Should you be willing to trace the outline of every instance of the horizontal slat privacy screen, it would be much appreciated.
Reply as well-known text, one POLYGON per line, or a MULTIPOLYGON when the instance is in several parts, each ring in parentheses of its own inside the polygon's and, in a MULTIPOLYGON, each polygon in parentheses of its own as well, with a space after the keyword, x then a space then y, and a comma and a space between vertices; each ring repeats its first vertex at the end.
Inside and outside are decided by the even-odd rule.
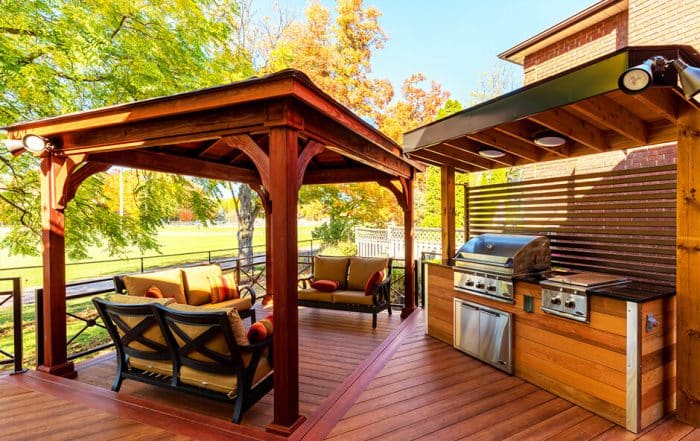
POLYGON ((487 233, 541 234, 551 238, 553 267, 622 274, 633 279, 671 285, 675 284, 676 202, 676 165, 659 166, 482 186, 469 188, 469 236, 487 233))

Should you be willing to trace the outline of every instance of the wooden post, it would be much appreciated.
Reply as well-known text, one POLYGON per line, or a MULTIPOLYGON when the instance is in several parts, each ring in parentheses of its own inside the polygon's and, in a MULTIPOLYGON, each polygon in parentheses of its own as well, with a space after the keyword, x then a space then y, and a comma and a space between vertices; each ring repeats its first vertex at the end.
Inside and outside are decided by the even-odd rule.
POLYGON ((470 190, 469 183, 463 184, 464 192, 464 224, 463 228, 464 232, 464 243, 470 239, 470 219, 469 212, 470 194, 470 190))
POLYGON ((455 214, 455 167, 444 165, 441 168, 441 241, 442 245, 441 249, 442 253, 441 258, 446 261, 453 258, 455 254, 455 233, 456 229, 455 214))
POLYGON ((265 239, 266 253, 266 296, 265 294, 266 301, 270 301, 271 297, 273 294, 272 285, 273 275, 273 265, 271 264, 272 248, 272 224, 271 213, 269 207, 269 200, 265 208, 265 233, 266 241, 265 239))
POLYGON ((700 289, 700 274, 697 270, 700 266, 700 193, 700 136, 700 111, 686 105, 679 116, 678 132, 677 205, 677 297, 677 417, 682 421, 695 426, 700 426, 700 289))
POLYGON ((274 294, 274 315, 275 325, 274 342, 274 414, 273 421, 266 429, 271 432, 288 436, 306 419, 299 414, 297 277, 298 252, 297 247, 297 176, 298 146, 297 131, 286 127, 273 127, 270 131, 269 154, 271 171, 269 192, 271 217, 271 246, 270 255, 274 270, 272 277, 272 290, 274 294))
POLYGON ((416 308, 415 301, 415 273, 414 250, 414 222, 413 199, 413 182, 412 178, 406 179, 401 178, 406 204, 404 208, 404 227, 405 249, 404 255, 405 259, 405 271, 404 275, 405 281, 405 305, 402 311, 401 318, 407 318, 416 308))
POLYGON ((65 257, 65 228, 63 207, 58 208, 56 203, 62 196, 61 188, 65 188, 66 182, 58 182, 59 179, 67 179, 64 174, 60 173, 66 159, 48 155, 41 160, 41 208, 43 275, 44 364, 37 367, 38 370, 56 375, 72 378, 77 375, 72 362, 67 361, 65 257))

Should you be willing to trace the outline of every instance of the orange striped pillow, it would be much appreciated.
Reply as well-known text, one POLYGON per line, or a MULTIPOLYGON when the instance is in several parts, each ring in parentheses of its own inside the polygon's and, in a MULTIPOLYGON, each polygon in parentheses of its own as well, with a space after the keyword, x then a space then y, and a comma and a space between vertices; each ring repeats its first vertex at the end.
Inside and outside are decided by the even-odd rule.
POLYGON ((229 273, 219 276, 209 276, 208 278, 210 286, 210 293, 211 303, 219 303, 228 300, 241 298, 240 296, 233 273, 229 273))

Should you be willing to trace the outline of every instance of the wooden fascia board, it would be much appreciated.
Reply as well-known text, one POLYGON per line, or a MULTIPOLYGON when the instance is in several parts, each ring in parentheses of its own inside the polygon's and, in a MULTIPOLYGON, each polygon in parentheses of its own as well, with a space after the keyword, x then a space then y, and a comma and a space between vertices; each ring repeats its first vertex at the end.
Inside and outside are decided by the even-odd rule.
POLYGON ((340 183, 363 182, 369 182, 383 180, 392 180, 396 177, 374 169, 365 167, 352 167, 354 168, 333 169, 307 170, 303 178, 303 185, 335 184, 340 183))
POLYGON ((88 161, 97 163, 114 165, 139 169, 219 180, 240 182, 251 184, 260 184, 260 176, 253 171, 228 165, 193 158, 143 150, 134 150, 126 152, 108 152, 89 154, 88 161))

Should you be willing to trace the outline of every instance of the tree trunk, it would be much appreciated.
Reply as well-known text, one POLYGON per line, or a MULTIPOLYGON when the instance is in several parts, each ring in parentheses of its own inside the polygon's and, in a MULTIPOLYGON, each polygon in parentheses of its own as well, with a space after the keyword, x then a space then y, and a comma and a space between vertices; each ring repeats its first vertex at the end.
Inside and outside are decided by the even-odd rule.
POLYGON ((260 211, 260 206, 256 200, 257 195, 254 192, 248 185, 243 184, 238 186, 238 194, 236 208, 238 220, 238 228, 237 235, 239 250, 238 255, 242 265, 250 264, 253 256, 253 243, 254 223, 260 211))

